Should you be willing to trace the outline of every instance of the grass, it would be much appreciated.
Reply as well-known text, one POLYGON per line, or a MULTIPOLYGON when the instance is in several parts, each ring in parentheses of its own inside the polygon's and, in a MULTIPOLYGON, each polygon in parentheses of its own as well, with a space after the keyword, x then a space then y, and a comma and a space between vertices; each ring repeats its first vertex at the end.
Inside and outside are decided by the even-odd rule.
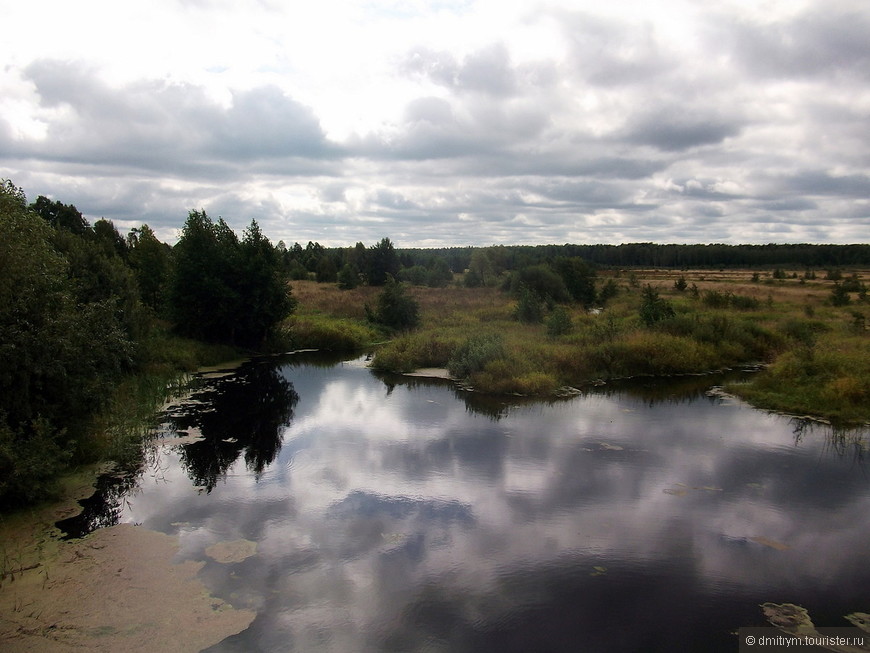
MULTIPOLYGON (((771 279, 771 271, 760 271, 758 281, 752 282, 753 270, 716 271, 634 270, 633 274, 613 272, 600 274, 599 287, 609 276, 620 286, 620 293, 596 316, 577 306, 564 306, 573 328, 561 335, 548 334, 546 323, 526 324, 513 319, 516 300, 495 288, 410 288, 421 309, 421 328, 378 346, 372 366, 385 371, 404 372, 423 367, 451 367, 455 375, 479 391, 496 394, 549 395, 562 386, 641 375, 674 375, 705 372, 752 363, 766 363, 770 367, 748 383, 731 386, 731 390, 762 408, 817 415, 845 422, 870 422, 870 334, 865 327, 870 308, 853 294, 851 305, 836 308, 828 303, 834 282, 820 278, 804 281, 802 270, 785 270, 799 278, 771 279), (674 309, 674 316, 646 328, 638 318, 642 287, 650 283, 674 309), (475 340, 499 342, 496 353, 474 357, 475 340), (678 291, 673 284, 682 275, 688 283, 688 290, 678 291)), ((387 337, 365 323, 364 303, 373 305, 379 289, 366 287, 344 292, 332 285, 295 281, 293 289, 301 304, 289 327, 301 343, 335 343, 328 348, 357 348, 387 337)), ((856 271, 865 280, 870 271, 856 271)))

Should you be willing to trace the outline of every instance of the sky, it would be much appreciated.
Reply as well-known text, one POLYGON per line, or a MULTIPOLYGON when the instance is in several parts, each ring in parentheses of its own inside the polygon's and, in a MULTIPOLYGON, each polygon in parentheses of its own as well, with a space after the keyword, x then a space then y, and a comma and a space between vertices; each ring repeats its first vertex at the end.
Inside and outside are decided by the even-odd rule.
POLYGON ((110 218, 123 233, 146 222, 165 241, 174 243, 190 209, 203 209, 240 231, 255 218, 269 239, 337 247, 389 237, 399 247, 569 243, 870 243, 870 4, 867 0, 544 0, 396 0, 299 2, 218 0, 91 1, 0 0, 5 31, 0 42, 0 176, 23 188, 31 202, 41 195, 75 205, 91 221, 110 218))

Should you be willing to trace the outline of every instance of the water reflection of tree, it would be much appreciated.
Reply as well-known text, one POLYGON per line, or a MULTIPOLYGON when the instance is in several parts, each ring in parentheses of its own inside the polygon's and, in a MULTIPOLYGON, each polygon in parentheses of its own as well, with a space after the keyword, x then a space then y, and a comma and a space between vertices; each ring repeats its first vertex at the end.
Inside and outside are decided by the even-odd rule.
POLYGON ((205 379, 202 387, 180 406, 171 407, 169 418, 173 428, 179 432, 197 429, 202 438, 181 448, 181 462, 194 484, 205 488, 210 492, 243 452, 247 468, 259 476, 275 459, 281 447, 283 428, 289 424, 299 398, 291 383, 279 373, 279 368, 274 364, 261 361, 244 365, 234 375, 213 379, 205 379))
POLYGON ((101 474, 95 483, 95 490, 91 496, 78 501, 82 508, 81 513, 56 522, 56 525, 64 535, 64 540, 81 537, 98 529, 118 524, 124 508, 128 503, 131 496, 138 487, 143 471, 141 460, 126 467, 120 468, 109 474, 101 474))

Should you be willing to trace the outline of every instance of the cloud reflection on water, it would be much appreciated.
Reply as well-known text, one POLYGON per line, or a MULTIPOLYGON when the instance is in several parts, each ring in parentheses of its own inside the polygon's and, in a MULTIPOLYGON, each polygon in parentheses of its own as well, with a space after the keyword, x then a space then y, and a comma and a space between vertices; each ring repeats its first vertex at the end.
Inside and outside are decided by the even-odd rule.
POLYGON ((864 460, 839 453, 820 432, 796 441, 789 419, 756 411, 742 404, 697 396, 690 402, 654 401, 625 394, 595 394, 549 405, 527 404, 505 409, 498 419, 464 408, 448 385, 396 384, 391 392, 364 367, 351 365, 329 369, 295 366, 282 371, 299 393, 274 462, 255 475, 238 459, 208 496, 197 495, 178 473, 179 449, 167 449, 165 483, 142 486, 126 518, 181 535, 182 556, 199 558, 210 543, 242 537, 259 542, 258 555, 237 565, 207 564, 203 573, 219 593, 260 613, 250 629, 213 650, 484 650, 496 646, 515 651, 534 633, 553 650, 567 650, 582 636, 592 649, 624 640, 625 649, 667 650, 660 631, 682 625, 713 650, 728 641, 728 630, 758 622, 756 605, 763 600, 824 601, 831 610, 866 610, 870 601, 870 521, 870 477, 864 460), (780 551, 764 544, 764 538, 789 548, 780 551))

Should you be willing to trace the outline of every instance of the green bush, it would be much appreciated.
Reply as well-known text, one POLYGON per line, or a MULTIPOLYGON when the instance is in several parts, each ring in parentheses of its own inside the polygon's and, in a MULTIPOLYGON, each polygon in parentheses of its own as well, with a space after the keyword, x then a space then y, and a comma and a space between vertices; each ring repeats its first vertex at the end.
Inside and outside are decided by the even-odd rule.
POLYGON ((549 336, 554 337, 560 336, 569 333, 573 327, 570 315, 565 308, 561 306, 556 306, 548 317, 546 322, 547 332, 549 336))
POLYGON ((419 304, 414 298, 407 294, 404 284, 398 282, 391 275, 387 275, 387 279, 383 290, 377 300, 377 307, 374 312, 366 305, 366 312, 369 319, 374 322, 398 330, 409 330, 418 326, 420 318, 419 304))
POLYGON ((516 320, 527 323, 539 323, 543 321, 544 313, 544 302, 538 294, 528 287, 521 286, 517 303, 514 309, 513 315, 516 320))
POLYGON ((658 293, 651 285, 647 284, 642 291, 642 301, 639 313, 641 320, 647 327, 651 327, 656 323, 674 317, 675 313, 673 308, 670 303, 660 297, 658 293))
POLYGON ((458 347, 448 361, 447 366, 451 375, 457 378, 468 378, 474 373, 481 371, 492 361, 505 357, 505 349, 502 337, 497 334, 480 334, 470 337, 458 347))

